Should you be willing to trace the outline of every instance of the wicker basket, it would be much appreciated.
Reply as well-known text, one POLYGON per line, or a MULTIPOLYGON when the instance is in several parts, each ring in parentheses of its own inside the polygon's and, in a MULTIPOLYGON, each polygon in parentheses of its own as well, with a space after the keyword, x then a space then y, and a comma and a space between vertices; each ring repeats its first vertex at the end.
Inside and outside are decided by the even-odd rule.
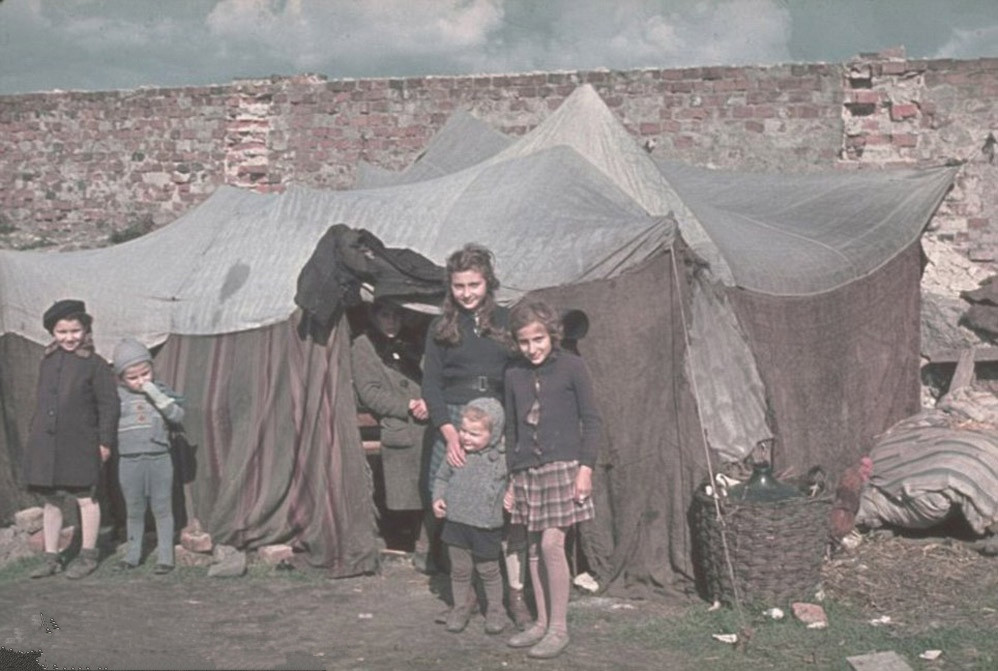
POLYGON ((693 510, 693 541, 708 598, 733 606, 737 599, 742 603, 764 603, 768 605, 782 605, 791 601, 812 599, 820 580, 820 573, 828 537, 828 520, 832 501, 831 497, 797 498, 765 503, 719 499, 722 519, 718 519, 714 499, 700 490, 696 495, 693 510), (723 527, 737 591, 733 587, 722 541, 723 527))

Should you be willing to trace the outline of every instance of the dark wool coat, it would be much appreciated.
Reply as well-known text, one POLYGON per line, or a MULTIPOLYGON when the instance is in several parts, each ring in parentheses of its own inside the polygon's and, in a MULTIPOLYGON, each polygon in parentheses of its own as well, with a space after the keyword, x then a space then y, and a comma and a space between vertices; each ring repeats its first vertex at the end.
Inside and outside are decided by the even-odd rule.
POLYGON ((410 400, 420 398, 421 392, 419 384, 399 371, 385 364, 378 355, 370 337, 366 334, 357 337, 351 348, 352 369, 354 386, 359 403, 379 419, 381 454, 385 485, 386 507, 391 510, 410 510, 423 508, 419 486, 425 425, 418 422, 409 414, 408 405, 410 400))
POLYGON ((113 370, 106 360, 86 349, 71 353, 57 347, 45 355, 40 364, 36 406, 24 458, 24 482, 30 486, 59 487, 91 487, 98 483, 101 465, 99 446, 115 447, 120 407, 113 370))

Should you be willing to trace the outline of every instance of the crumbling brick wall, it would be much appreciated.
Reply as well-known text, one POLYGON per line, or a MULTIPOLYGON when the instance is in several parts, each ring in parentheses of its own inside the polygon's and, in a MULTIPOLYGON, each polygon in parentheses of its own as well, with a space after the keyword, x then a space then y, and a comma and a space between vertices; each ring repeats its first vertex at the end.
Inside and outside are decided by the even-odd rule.
POLYGON ((998 250, 998 166, 995 162, 995 135, 998 131, 998 59, 917 61, 906 61, 903 52, 887 53, 856 59, 846 64, 846 87, 843 107, 843 144, 839 165, 852 164, 865 166, 908 167, 949 164, 961 165, 953 190, 931 222, 930 230, 934 236, 965 252, 971 259, 991 265, 998 250))
POLYGON ((590 83, 637 140, 656 155, 719 168, 803 172, 836 169, 875 169, 962 162, 956 187, 932 223, 933 233, 983 263, 993 261, 998 241, 998 202, 994 156, 998 119, 998 59, 909 61, 901 50, 859 57, 843 64, 780 65, 767 67, 709 67, 666 70, 598 71, 331 81, 312 75, 238 81, 222 86, 99 92, 62 92, 0 96, 0 247, 69 249, 110 244, 167 223, 199 203, 223 184, 265 191, 281 190, 293 182, 319 188, 350 188, 359 160, 398 170, 410 164, 455 109, 465 109, 507 134, 525 134, 563 101, 579 84, 590 83))

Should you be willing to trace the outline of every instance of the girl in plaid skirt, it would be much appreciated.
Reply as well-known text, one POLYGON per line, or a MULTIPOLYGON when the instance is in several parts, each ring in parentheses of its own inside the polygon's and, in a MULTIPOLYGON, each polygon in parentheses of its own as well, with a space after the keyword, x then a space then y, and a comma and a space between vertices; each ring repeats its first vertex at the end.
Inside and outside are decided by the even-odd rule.
POLYGON ((529 300, 516 305, 510 313, 510 331, 523 357, 506 369, 504 386, 507 417, 507 463, 512 477, 504 500, 513 525, 521 524, 527 528, 529 569, 534 588, 537 618, 533 625, 508 640, 511 647, 529 647, 531 657, 550 658, 559 655, 568 644, 567 615, 571 579, 565 549, 566 532, 573 524, 593 518, 592 475, 603 427, 596 406, 591 378, 581 357, 560 348, 563 332, 560 315, 544 301, 529 300))

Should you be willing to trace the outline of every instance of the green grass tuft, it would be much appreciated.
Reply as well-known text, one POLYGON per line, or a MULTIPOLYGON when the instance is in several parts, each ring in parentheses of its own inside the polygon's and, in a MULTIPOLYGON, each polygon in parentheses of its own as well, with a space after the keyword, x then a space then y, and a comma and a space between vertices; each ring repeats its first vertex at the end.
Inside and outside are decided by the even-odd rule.
POLYGON ((846 671, 852 668, 845 658, 883 651, 894 651, 906 659, 913 668, 919 668, 921 652, 933 649, 943 650, 946 668, 975 669, 998 669, 998 639, 988 627, 967 626, 937 629, 923 634, 904 634, 889 625, 873 626, 856 610, 825 602, 823 606, 829 618, 827 629, 809 629, 789 613, 781 620, 773 620, 755 611, 740 617, 736 611, 726 608, 708 612, 706 604, 691 606, 680 617, 652 617, 615 625, 614 617, 601 617, 593 613, 573 613, 572 626, 595 627, 609 633, 625 648, 661 651, 663 660, 672 660, 676 668, 687 668, 687 664, 699 663, 712 671, 743 671, 747 669, 839 669, 846 671), (713 634, 739 634, 743 640, 745 630, 751 631, 747 643, 735 645, 714 640, 713 634))

